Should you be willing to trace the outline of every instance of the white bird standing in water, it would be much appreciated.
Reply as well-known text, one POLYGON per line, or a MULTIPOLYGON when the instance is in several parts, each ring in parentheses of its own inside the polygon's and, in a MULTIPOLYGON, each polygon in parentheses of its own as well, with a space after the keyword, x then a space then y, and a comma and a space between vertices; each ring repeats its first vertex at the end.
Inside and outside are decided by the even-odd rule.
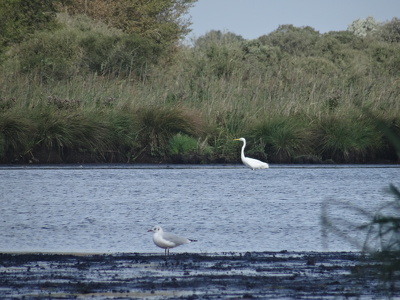
POLYGON ((250 158, 245 156, 244 154, 244 150, 246 146, 246 142, 245 138, 241 138, 237 139, 233 139, 236 140, 241 141, 243 142, 243 146, 241 150, 241 159, 244 165, 245 165, 251 169, 253 170, 258 169, 264 169, 269 168, 269 164, 256 159, 250 158))
POLYGON ((153 232, 153 241, 155 245, 161 248, 165 249, 165 256, 169 255, 169 249, 172 248, 185 244, 192 243, 190 242, 195 242, 198 240, 189 239, 172 234, 173 233, 164 232, 161 226, 156 226, 151 229, 147 231, 149 232, 153 232))

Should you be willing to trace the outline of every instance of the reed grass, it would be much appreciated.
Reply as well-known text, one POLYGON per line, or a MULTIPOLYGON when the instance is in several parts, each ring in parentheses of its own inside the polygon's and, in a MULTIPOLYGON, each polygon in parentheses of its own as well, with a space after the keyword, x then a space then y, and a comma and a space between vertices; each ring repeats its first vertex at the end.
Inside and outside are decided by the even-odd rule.
POLYGON ((2 157, 7 161, 11 162, 18 158, 19 155, 23 155, 28 151, 32 144, 31 138, 33 134, 35 129, 29 120, 23 113, 19 112, 5 111, 7 112, 2 113, 0 119, 0 157, 2 157))
POLYGON ((164 106, 149 106, 147 107, 143 107, 138 111, 139 123, 139 143, 153 156, 160 156, 165 157, 168 151, 168 145, 171 139, 179 133, 191 136, 199 136, 202 132, 202 126, 201 121, 197 116, 190 112, 177 106, 166 107, 164 106))
POLYGON ((249 135, 249 136, 262 141, 265 145, 265 152, 268 153, 268 157, 274 161, 282 163, 293 162, 296 157, 304 155, 312 155, 312 148, 310 144, 311 140, 307 135, 307 130, 309 125, 307 121, 299 117, 293 117, 289 118, 281 116, 270 116, 263 121, 257 124, 249 135))
POLYGON ((374 155, 378 149, 382 148, 383 142, 383 135, 377 127, 375 122, 364 118, 356 118, 353 116, 349 116, 346 118, 335 116, 329 116, 322 119, 315 129, 315 137, 318 150, 323 158, 330 158, 337 162, 356 163, 375 159, 374 155))

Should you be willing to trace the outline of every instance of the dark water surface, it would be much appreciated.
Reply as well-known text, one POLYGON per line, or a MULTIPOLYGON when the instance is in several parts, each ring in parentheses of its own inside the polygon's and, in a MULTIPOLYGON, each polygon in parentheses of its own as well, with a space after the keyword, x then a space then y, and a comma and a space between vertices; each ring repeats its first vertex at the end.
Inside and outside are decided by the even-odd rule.
MULTIPOLYGON (((132 252, 159 252, 164 250, 155 247, 147 230, 158 224, 167 230, 199 241, 176 248, 171 252, 193 252, 204 253, 238 251, 350 251, 361 250, 331 233, 325 241, 322 236, 321 217, 321 208, 323 201, 333 203, 338 200, 349 202, 349 206, 357 206, 372 212, 386 202, 393 200, 393 196, 384 190, 392 183, 399 186, 400 170, 399 166, 296 166, 278 165, 266 170, 252 171, 241 166, 162 166, 89 165, 85 166, 32 166, 0 167, 0 252, 38 251, 43 252, 93 252, 97 253, 132 252)), ((368 220, 344 206, 332 206, 336 211, 332 213, 360 224, 368 220)), ((361 233, 349 230, 348 234, 360 240, 364 238, 361 233)))

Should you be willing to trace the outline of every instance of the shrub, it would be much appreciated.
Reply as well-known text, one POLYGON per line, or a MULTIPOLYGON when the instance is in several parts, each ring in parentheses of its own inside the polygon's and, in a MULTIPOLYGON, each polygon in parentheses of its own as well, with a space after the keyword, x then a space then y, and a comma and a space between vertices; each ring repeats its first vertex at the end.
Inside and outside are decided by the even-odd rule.
POLYGON ((278 47, 284 52, 294 55, 299 56, 306 56, 310 55, 313 48, 319 37, 319 32, 308 26, 304 27, 296 27, 292 25, 280 25, 278 28, 267 36, 263 36, 259 38, 263 43, 278 47))
POLYGON ((320 121, 320 122, 317 126, 315 134, 315 143, 320 154, 325 159, 332 159, 337 162, 360 163, 372 158, 376 155, 376 150, 382 146, 382 133, 379 131, 374 123, 362 118, 327 116, 320 121))
POLYGON ((0 26, 1 30, 0 41, 0 57, 3 51, 13 42, 19 42, 26 38, 35 31, 55 26, 55 12, 54 1, 48 0, 33 0, 29 1, 17 0, 2 0, 0 8, 0 26))
POLYGON ((53 32, 48 31, 35 33, 32 38, 23 42, 16 48, 15 53, 20 65, 21 70, 26 73, 36 72, 40 74, 43 79, 63 79, 71 77, 79 72, 78 65, 81 58, 81 51, 79 50, 77 36, 76 34, 68 30, 60 30, 53 32))
POLYGON ((34 153, 38 148, 42 149, 48 153, 55 152, 61 157, 65 148, 71 148, 74 142, 72 132, 68 129, 69 125, 66 121, 65 117, 59 112, 48 110, 37 109, 31 113, 32 120, 36 125, 36 130, 34 139, 35 143, 33 149, 34 153))
MULTIPOLYGON (((107 54, 101 65, 101 74, 114 74, 120 76, 127 77, 132 74, 143 79, 147 76, 147 69, 156 64, 162 52, 162 47, 151 40, 135 34, 125 34, 115 40, 108 38, 115 45, 105 54, 107 54)), ((87 57, 91 57, 92 54, 97 53, 94 51, 89 51, 87 57)))
POLYGON ((97 155, 104 158, 105 153, 114 150, 115 144, 113 144, 111 138, 113 134, 110 129, 110 125, 106 116, 102 113, 98 111, 89 111, 84 113, 70 113, 64 115, 65 123, 68 124, 67 128, 69 131, 72 138, 72 142, 71 147, 74 149, 80 149, 97 155))
POLYGON ((35 109, 31 114, 32 121, 36 123, 36 131, 34 137, 35 144, 32 149, 33 154, 37 153, 41 153, 42 157, 39 158, 39 162, 47 162, 54 159, 54 155, 56 155, 55 161, 62 162, 70 152, 83 152, 88 153, 99 159, 104 159, 105 153, 113 149, 110 127, 105 117, 98 112, 93 111, 76 113, 72 111, 56 110, 49 108, 44 108, 40 109, 35 109), (47 158, 43 156, 45 153, 49 154, 47 158))
POLYGON ((33 142, 32 136, 34 131, 34 127, 32 123, 27 119, 23 112, 15 111, 7 111, 0 114, 0 159, 2 160, 11 161, 26 153, 29 149, 33 142))
POLYGON ((400 43, 393 45, 389 45, 385 43, 374 44, 374 45, 370 47, 371 54, 371 58, 373 59, 374 72, 378 74, 383 74, 387 73, 392 76, 400 76, 400 43))
POLYGON ((256 126, 250 135, 255 139, 260 139, 265 145, 265 151, 268 155, 270 161, 277 162, 289 162, 293 160, 293 158, 299 155, 308 154, 309 152, 308 142, 306 138, 306 124, 301 118, 291 117, 281 117, 271 117, 266 119, 256 126))
POLYGON ((72 0, 63 2, 64 6, 62 9, 74 14, 86 14, 93 19, 99 20, 114 27, 119 29, 128 34, 137 34, 141 36, 152 40, 164 49, 174 48, 179 39, 189 32, 190 21, 185 18, 185 15, 195 1, 196 0, 188 0, 172 1, 168 0, 148 1, 120 1, 98 0, 87 1, 83 0, 72 0))
POLYGON ((242 53, 241 45, 243 38, 231 33, 223 33, 219 31, 210 31, 204 36, 199 38, 195 43, 195 50, 202 54, 203 60, 202 64, 197 66, 204 71, 198 71, 196 73, 210 76, 214 76, 218 78, 229 78, 238 68, 241 65, 242 53))
POLYGON ((37 72, 42 78, 59 80, 68 79, 79 74, 96 73, 100 75, 115 75, 128 76, 132 74, 141 77, 145 75, 148 68, 156 63, 162 51, 162 47, 151 40, 135 34, 126 34, 84 17, 80 16, 73 18, 60 14, 58 19, 62 26, 55 30, 35 33, 32 38, 14 47, 14 55, 18 60, 22 71, 26 73, 37 72))
POLYGON ((378 28, 377 33, 376 35, 380 37, 383 40, 389 43, 400 43, 400 19, 398 18, 393 18, 392 20, 383 24, 378 28))
POLYGON ((170 139, 169 144, 169 150, 168 152, 173 155, 178 155, 176 154, 182 155, 187 154, 197 149, 197 140, 194 138, 187 135, 178 133, 170 139))
POLYGON ((192 136, 199 136, 202 132, 202 125, 199 117, 179 107, 150 106, 142 108, 137 111, 139 126, 139 140, 142 148, 147 149, 153 156, 165 156, 167 152, 169 140, 178 133, 185 134, 192 136))

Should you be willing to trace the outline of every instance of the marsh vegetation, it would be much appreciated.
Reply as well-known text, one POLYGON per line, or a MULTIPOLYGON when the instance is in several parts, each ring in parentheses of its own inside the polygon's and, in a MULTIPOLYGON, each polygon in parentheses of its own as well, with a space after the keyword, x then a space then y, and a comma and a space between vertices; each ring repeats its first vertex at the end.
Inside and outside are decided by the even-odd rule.
MULTIPOLYGON (((0 83, 0 159, 1 163, 20 162, 54 163, 59 162, 176 162, 206 163, 239 162, 240 147, 232 138, 246 137, 248 141, 247 155, 274 163, 313 163, 322 162, 353 163, 398 162, 398 156, 376 120, 398 133, 400 104, 400 20, 396 19, 376 26, 364 35, 352 30, 321 34, 310 27, 279 26, 275 31, 253 40, 248 40, 229 32, 212 31, 187 43, 178 42, 188 31, 188 23, 180 24, 180 31, 164 30, 157 40, 147 32, 119 26, 118 20, 109 19, 106 11, 86 11, 86 16, 77 7, 75 11, 66 8, 57 10, 49 26, 31 32, 14 40, 10 39, 2 44, 0 83)), ((182 6, 181 14, 190 6, 182 6)), ((182 1, 189 5, 192 1, 182 1)))

